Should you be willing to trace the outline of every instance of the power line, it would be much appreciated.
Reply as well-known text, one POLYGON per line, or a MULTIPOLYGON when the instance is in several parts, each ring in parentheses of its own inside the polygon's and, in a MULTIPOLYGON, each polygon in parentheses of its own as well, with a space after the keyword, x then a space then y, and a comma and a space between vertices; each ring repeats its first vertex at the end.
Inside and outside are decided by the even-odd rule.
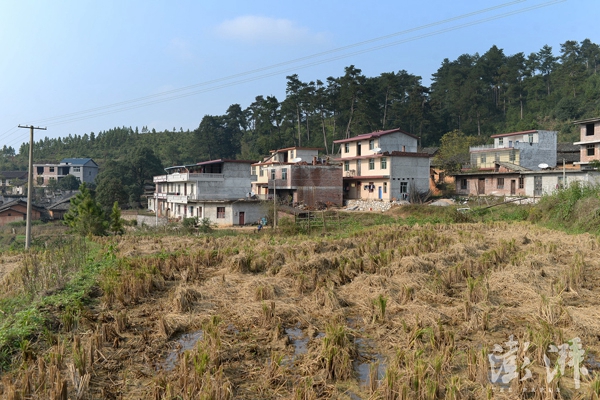
POLYGON ((465 14, 407 30, 331 50, 253 70, 177 89, 126 101, 45 119, 37 120, 33 122, 48 121, 57 121, 49 126, 55 126, 144 107, 238 85, 296 70, 310 67, 406 43, 468 27, 534 10, 567 1, 565 0, 553 0, 528 7, 453 26, 401 40, 388 43, 307 63, 278 70, 255 76, 229 82, 225 81, 235 78, 254 74, 281 66, 289 65, 301 61, 319 57, 366 44, 434 26, 479 14, 525 1, 517 0, 497 6, 465 14), (213 86, 191 91, 192 88, 211 85, 220 82, 225 82, 219 85, 213 86))
POLYGON ((438 21, 375 38, 336 48, 331 50, 325 51, 260 68, 235 74, 220 78, 183 87, 151 95, 146 96, 80 111, 32 121, 38 123, 43 122, 47 123, 56 120, 60 120, 82 114, 86 114, 107 109, 116 108, 120 106, 125 106, 130 103, 135 103, 150 99, 157 98, 193 89, 198 87, 211 85, 217 83, 249 75, 315 58, 321 57, 371 43, 410 33, 466 18, 524 2, 525 0, 515 0, 509 2, 438 21))

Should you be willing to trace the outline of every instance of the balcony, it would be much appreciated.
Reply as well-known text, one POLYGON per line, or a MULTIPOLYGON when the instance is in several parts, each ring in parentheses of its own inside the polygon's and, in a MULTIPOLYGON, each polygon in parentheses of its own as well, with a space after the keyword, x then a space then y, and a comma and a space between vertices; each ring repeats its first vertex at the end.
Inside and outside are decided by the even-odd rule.
POLYGON ((494 144, 481 145, 477 146, 471 146, 469 149, 470 152, 482 151, 489 150, 509 150, 514 148, 511 142, 509 145, 501 145, 497 147, 496 148, 494 144))
POLYGON ((173 174, 163 175, 159 176, 155 176, 153 180, 155 183, 164 182, 184 182, 197 181, 195 182, 204 181, 224 181, 224 174, 208 173, 175 173, 173 174))

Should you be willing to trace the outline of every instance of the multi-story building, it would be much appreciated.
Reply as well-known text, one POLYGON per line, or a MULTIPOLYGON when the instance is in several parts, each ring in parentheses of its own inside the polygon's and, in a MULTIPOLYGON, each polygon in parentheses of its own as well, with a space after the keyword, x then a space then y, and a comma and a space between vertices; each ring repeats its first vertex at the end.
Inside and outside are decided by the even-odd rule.
POLYGON ((58 164, 34 164, 34 183, 38 186, 47 186, 52 180, 57 181, 68 175, 73 175, 81 182, 92 183, 94 182, 99 170, 98 165, 90 158, 65 158, 58 164))
POLYGON ((311 207, 315 207, 325 204, 343 205, 342 195, 343 191, 342 170, 340 165, 331 165, 328 161, 318 157, 319 148, 310 148, 292 147, 289 148, 271 151, 271 155, 261 162, 252 164, 252 175, 256 176, 256 180, 252 185, 253 194, 261 199, 272 199, 274 194, 279 199, 295 204, 303 204, 311 207))
POLYGON ((430 159, 429 154, 418 152, 418 137, 400 129, 384 130, 356 136, 351 138, 333 141, 341 146, 341 157, 336 159, 342 163, 343 171, 344 197, 348 199, 379 199, 383 200, 408 199, 410 192, 423 193, 429 191, 430 159))
POLYGON ((523 167, 532 170, 540 170, 539 164, 546 164, 545 168, 549 167, 554 168, 557 163, 557 131, 534 130, 524 131, 493 135, 494 143, 489 145, 474 146, 470 147, 471 168, 482 170, 494 170, 499 162, 509 163, 523 167))
POLYGON ((15 195, 22 195, 25 193, 24 189, 25 185, 26 187, 28 171, 2 171, 0 174, 0 187, 2 194, 15 195))
POLYGON ((588 119, 576 121, 573 123, 579 125, 580 135, 580 140, 574 144, 580 146, 580 161, 576 163, 583 169, 590 168, 589 163, 594 160, 600 160, 600 118, 592 118, 588 119))
POLYGON ((250 166, 254 161, 230 160, 219 159, 187 165, 165 168, 166 174, 154 177, 155 189, 154 196, 149 198, 148 207, 159 216, 177 219, 194 217, 203 218, 208 218, 214 223, 221 225, 243 225, 257 221, 265 214, 260 201, 251 198, 251 183, 252 179, 250 166))

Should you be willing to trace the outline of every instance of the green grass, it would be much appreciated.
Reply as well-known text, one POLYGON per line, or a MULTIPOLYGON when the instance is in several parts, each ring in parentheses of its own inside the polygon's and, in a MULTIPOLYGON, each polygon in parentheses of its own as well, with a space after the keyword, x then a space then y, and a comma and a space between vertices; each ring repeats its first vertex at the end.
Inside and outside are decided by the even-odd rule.
POLYGON ((90 296, 92 289, 97 283, 97 277, 101 271, 113 262, 110 257, 102 256, 101 249, 99 245, 76 238, 72 240, 67 240, 50 250, 33 249, 31 253, 42 259, 48 265, 63 262, 59 267, 67 266, 60 272, 65 274, 66 279, 49 279, 42 290, 37 286, 33 286, 34 290, 28 280, 36 277, 25 278, 23 268, 13 271, 13 278, 23 284, 17 290, 0 297, 0 369, 5 370, 10 368, 22 345, 26 341, 34 346, 42 346, 43 332, 50 330, 57 320, 62 321, 63 314, 70 313, 93 301, 90 296), (62 260, 61 250, 68 249, 70 258, 84 262, 75 262, 70 265, 62 260))
POLYGON ((600 234, 600 186, 588 185, 584 185, 574 182, 565 189, 559 190, 552 194, 543 196, 540 201, 530 213, 529 220, 533 222, 551 229, 561 230, 568 233, 582 233, 586 232, 598 235, 600 234))

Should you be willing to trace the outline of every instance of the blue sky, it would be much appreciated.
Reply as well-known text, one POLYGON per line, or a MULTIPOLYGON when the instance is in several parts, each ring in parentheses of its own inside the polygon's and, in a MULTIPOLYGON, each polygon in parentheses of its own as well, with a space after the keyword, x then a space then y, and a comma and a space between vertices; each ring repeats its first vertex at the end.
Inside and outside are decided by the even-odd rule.
POLYGON ((590 40, 600 44, 600 0, 480 0, 378 1, 372 4, 362 1, 321 1, 307 0, 299 2, 269 1, 171 1, 3 0, 0 6, 0 145, 11 145, 18 151, 22 142, 28 140, 29 130, 16 128, 18 124, 47 125, 48 131, 36 131, 36 139, 97 132, 119 126, 147 126, 151 129, 196 129, 204 115, 224 114, 229 104, 238 103, 245 109, 257 95, 274 95, 281 101, 285 96, 285 76, 295 73, 304 81, 343 75, 344 67, 353 64, 369 77, 403 69, 420 76, 427 85, 444 58, 454 59, 464 53, 483 53, 495 44, 507 54, 536 52, 545 44, 552 46, 556 56, 565 40, 590 40), (408 30, 413 31, 335 52, 331 50, 408 30), (257 72, 253 71, 318 53, 324 55, 257 72))

